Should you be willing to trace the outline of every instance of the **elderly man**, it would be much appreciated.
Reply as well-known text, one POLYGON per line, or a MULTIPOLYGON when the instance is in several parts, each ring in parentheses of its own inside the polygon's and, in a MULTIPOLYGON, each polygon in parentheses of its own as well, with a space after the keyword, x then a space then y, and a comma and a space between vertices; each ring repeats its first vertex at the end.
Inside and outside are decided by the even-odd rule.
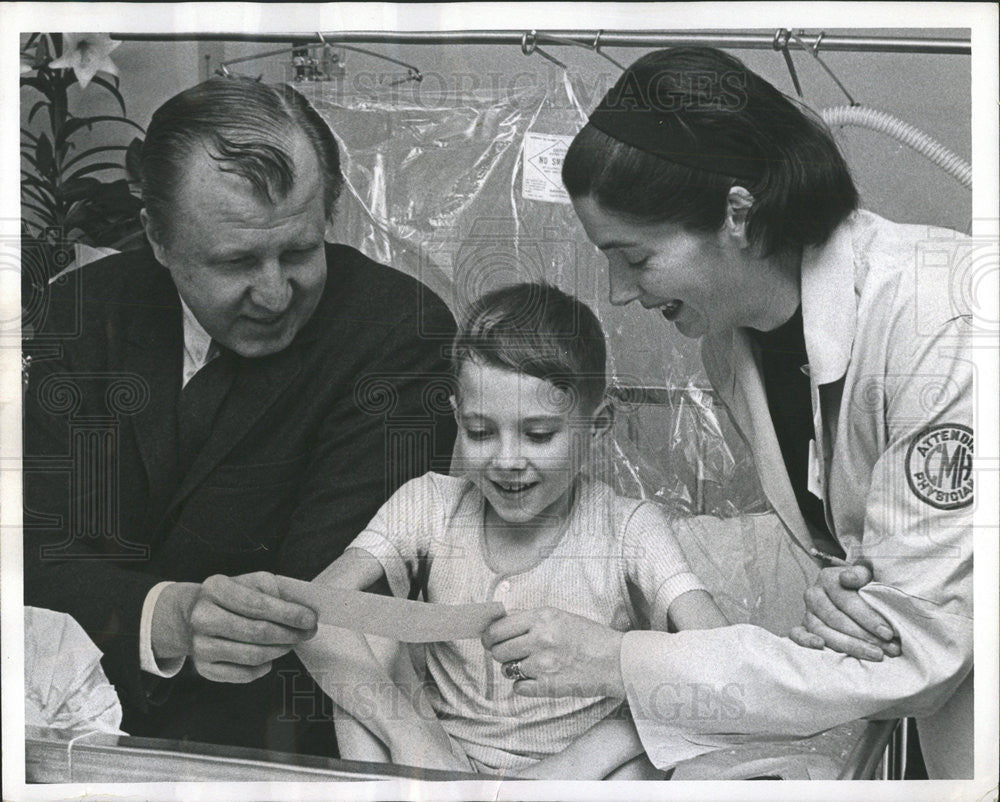
POLYGON ((398 484, 433 467, 446 469, 454 436, 453 422, 431 403, 434 383, 447 380, 442 351, 455 326, 445 305, 413 279, 370 260, 350 247, 325 243, 341 182, 337 143, 323 120, 292 90, 239 79, 212 79, 167 101, 153 116, 142 152, 143 222, 150 248, 89 264, 62 287, 54 285, 46 322, 29 346, 35 352, 25 402, 25 602, 73 614, 104 653, 103 667, 123 700, 126 732, 333 755, 332 725, 312 681, 289 650, 316 631, 313 611, 278 598, 273 573, 310 579, 336 558, 398 484))

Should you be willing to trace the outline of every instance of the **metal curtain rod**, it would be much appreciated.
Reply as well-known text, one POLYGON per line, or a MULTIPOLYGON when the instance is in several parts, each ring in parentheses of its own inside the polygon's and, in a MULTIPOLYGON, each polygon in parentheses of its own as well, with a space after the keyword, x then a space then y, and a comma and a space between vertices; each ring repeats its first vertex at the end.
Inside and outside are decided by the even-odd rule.
MULTIPOLYGON (((761 33, 697 31, 615 31, 545 30, 538 33, 573 41, 562 43, 547 40, 546 45, 575 44, 591 47, 599 40, 601 47, 644 47, 651 48, 686 45, 705 45, 723 48, 774 50, 774 33, 761 33)), ((799 32, 800 39, 815 50, 835 51, 971 55, 971 43, 969 39, 843 36, 807 35, 799 32)), ((322 32, 327 43, 368 43, 424 45, 459 44, 500 45, 522 45, 524 31, 470 30, 465 31, 393 32, 369 31, 322 32)), ((111 38, 123 41, 231 41, 265 43, 309 44, 318 42, 316 33, 262 34, 192 32, 188 33, 110 33, 111 38)))

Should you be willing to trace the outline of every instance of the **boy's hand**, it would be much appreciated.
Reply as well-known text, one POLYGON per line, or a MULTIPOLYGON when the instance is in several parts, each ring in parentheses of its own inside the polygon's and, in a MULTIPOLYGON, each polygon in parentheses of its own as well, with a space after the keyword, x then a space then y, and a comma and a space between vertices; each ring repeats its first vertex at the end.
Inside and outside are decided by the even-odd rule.
POLYGON ((902 652, 897 636, 887 621, 860 597, 858 590, 872 580, 871 570, 862 564, 848 567, 829 567, 821 570, 815 584, 805 592, 806 612, 802 626, 796 627, 789 633, 793 641, 808 648, 821 649, 825 647, 863 660, 880 661, 886 656, 897 656, 902 652))
POLYGON ((270 670, 272 662, 316 634, 317 615, 309 608, 281 599, 274 576, 265 571, 236 577, 213 576, 200 583, 175 583, 164 588, 154 607, 151 636, 154 655, 159 658, 190 656, 198 673, 210 680, 221 682, 246 683, 265 675, 270 670))

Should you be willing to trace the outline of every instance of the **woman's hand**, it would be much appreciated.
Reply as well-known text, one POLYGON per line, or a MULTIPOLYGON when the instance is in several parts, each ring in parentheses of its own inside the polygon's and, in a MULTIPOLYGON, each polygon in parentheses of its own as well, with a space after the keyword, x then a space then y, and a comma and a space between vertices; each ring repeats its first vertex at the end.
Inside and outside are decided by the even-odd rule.
POLYGON ((901 652, 899 641, 889 623, 860 597, 858 590, 872 580, 871 570, 862 564, 846 567, 829 567, 821 570, 815 584, 805 592, 806 613, 802 625, 790 631, 790 637, 799 645, 816 649, 828 648, 854 657, 871 661, 881 661, 884 656, 898 656, 901 652))
POLYGON ((546 607, 530 610, 516 611, 492 623, 483 634, 482 641, 484 646, 498 662, 507 664, 515 661, 525 679, 513 679, 515 693, 525 696, 606 696, 623 699, 625 695, 619 659, 623 634, 586 618, 554 608, 546 607))

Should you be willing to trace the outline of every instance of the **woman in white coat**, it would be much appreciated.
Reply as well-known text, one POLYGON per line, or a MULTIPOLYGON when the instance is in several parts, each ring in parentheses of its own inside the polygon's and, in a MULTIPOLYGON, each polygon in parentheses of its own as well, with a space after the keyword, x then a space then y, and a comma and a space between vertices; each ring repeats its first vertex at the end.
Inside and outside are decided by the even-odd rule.
POLYGON ((598 106, 567 152, 562 175, 588 238, 608 257, 612 304, 638 302, 701 343, 706 373, 753 452, 762 487, 795 545, 818 559, 847 561, 859 576, 827 568, 807 595, 809 615, 792 640, 746 624, 695 633, 613 632, 570 613, 548 609, 512 613, 489 628, 483 642, 500 662, 518 661, 523 676, 515 690, 526 695, 565 695, 591 686, 627 699, 647 754, 660 768, 748 737, 805 736, 857 718, 916 717, 930 777, 972 777, 972 381, 970 316, 950 290, 951 270, 968 246, 960 234, 924 226, 901 226, 857 209, 857 193, 842 156, 824 125, 730 55, 708 48, 677 48, 648 54, 631 66, 598 106))

